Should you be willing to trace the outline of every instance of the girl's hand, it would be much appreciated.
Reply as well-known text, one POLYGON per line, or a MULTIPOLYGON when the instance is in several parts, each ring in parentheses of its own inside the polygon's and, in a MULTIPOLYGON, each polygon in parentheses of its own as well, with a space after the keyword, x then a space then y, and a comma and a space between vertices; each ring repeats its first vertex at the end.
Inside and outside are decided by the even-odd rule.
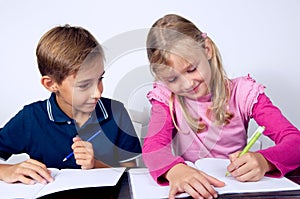
POLYGON ((36 160, 32 159, 29 159, 25 161, 17 164, 4 164, 0 165, 0 179, 8 183, 12 183, 19 182, 26 184, 35 184, 36 182, 40 183, 45 184, 54 180, 51 175, 51 171, 47 169, 47 167, 42 163, 36 160))
POLYGON ((196 169, 191 167, 184 164, 177 164, 168 171, 165 175, 166 179, 170 182, 170 187, 169 198, 174 199, 176 194, 179 193, 185 192, 194 198, 217 198, 217 192, 213 188, 213 186, 217 187, 221 187, 225 185, 225 183, 196 169))
POLYGON ((71 147, 72 147, 74 153, 74 157, 76 161, 76 164, 81 165, 81 168, 84 169, 91 169, 95 167, 95 163, 93 147, 91 143, 86 141, 82 141, 81 138, 77 137, 74 137, 73 140, 74 143, 73 143, 71 147))
POLYGON ((228 166, 227 169, 231 174, 234 177, 239 181, 245 182, 246 181, 257 181, 261 179, 265 174, 265 173, 274 169, 274 166, 264 158, 262 154, 255 152, 249 152, 245 154, 240 157, 238 157, 241 151, 239 151, 230 155, 229 158, 231 162, 228 166))

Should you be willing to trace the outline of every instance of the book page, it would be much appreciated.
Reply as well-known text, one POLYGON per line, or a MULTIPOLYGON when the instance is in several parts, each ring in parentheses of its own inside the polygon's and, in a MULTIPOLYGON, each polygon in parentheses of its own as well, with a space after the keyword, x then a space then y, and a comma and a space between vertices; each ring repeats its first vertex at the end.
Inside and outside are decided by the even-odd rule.
POLYGON ((0 181, 1 199, 9 199, 16 198, 29 199, 33 199, 52 193, 60 191, 79 188, 94 187, 115 186, 124 172, 126 168, 124 166, 119 168, 103 168, 86 170, 76 169, 64 169, 60 170, 52 168, 50 168, 51 174, 54 178, 54 182, 46 184, 37 183, 33 185, 28 185, 21 183, 7 183, 3 181, 0 181))
POLYGON ((21 183, 7 183, 3 181, 0 181, 1 199, 9 199, 16 198, 29 199, 33 199, 37 197, 35 197, 39 192, 45 185, 38 183, 37 183, 33 185, 28 185, 21 183))
MULTIPOLYGON (((0 181, 0 190, 2 190, 1 193, 1 199, 8 199, 17 198, 28 199, 32 199, 36 198, 36 195, 42 190, 45 185, 40 183, 36 183, 32 185, 28 185, 21 183, 7 183, 3 181, 0 181)), ((53 177, 57 174, 59 170, 57 169, 49 169, 51 170, 51 174, 53 177)))
MULTIPOLYGON (((134 168, 136 169, 131 169, 128 171, 129 179, 129 185, 131 190, 131 194, 133 199, 155 199, 168 198, 169 194, 169 186, 161 186, 157 184, 151 176, 147 168, 134 168)), ((179 198, 190 196, 188 194, 184 193, 179 195, 176 197, 179 198)))
POLYGON ((227 169, 227 165, 228 167, 230 161, 228 159, 206 158, 195 161, 195 166, 199 169, 212 176, 226 183, 224 187, 219 188, 215 188, 219 194, 230 193, 235 193, 258 192, 276 191, 295 190, 300 190, 300 185, 299 185, 284 177, 280 178, 263 177, 262 179, 256 182, 240 182, 235 179, 231 176, 225 176, 227 169))
POLYGON ((52 193, 67 190, 79 188, 96 187, 115 186, 119 180, 126 168, 124 167, 117 168, 103 168, 86 170, 76 169, 63 169, 58 172, 55 176, 54 182, 50 183, 43 187, 36 197, 40 197, 52 193))
MULTIPOLYGON (((286 178, 277 178, 263 177, 260 181, 254 182, 240 182, 236 180, 231 176, 225 177, 227 165, 229 164, 229 160, 225 159, 205 158, 198 161, 194 164, 190 162, 187 162, 188 165, 201 170, 212 176, 213 176, 220 180, 225 182, 225 186, 221 188, 215 188, 219 194, 232 193, 262 192, 273 191, 300 190, 300 185, 297 184, 286 178)), ((129 183, 133 199, 151 199, 168 198, 169 192, 169 186, 162 186, 156 183, 150 174, 148 168, 137 168, 128 170, 129 179, 129 183)), ((180 198, 190 196, 186 193, 183 193, 176 196, 176 198, 180 198)))

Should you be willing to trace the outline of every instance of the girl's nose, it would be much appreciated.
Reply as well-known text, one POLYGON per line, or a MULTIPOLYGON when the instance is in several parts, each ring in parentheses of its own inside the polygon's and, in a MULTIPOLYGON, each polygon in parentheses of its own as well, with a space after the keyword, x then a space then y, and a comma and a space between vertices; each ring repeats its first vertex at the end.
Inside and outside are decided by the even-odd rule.
POLYGON ((188 91, 194 88, 192 88, 193 86, 193 80, 192 79, 184 78, 183 76, 182 81, 182 88, 186 91, 188 91))

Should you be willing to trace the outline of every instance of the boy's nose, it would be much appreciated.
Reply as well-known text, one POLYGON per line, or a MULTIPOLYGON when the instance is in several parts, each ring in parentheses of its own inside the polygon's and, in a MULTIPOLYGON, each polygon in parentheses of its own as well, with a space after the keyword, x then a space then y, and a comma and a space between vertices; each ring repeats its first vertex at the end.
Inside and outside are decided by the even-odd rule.
POLYGON ((93 93, 91 97, 95 99, 99 99, 101 96, 103 90, 102 86, 99 86, 95 88, 93 93))

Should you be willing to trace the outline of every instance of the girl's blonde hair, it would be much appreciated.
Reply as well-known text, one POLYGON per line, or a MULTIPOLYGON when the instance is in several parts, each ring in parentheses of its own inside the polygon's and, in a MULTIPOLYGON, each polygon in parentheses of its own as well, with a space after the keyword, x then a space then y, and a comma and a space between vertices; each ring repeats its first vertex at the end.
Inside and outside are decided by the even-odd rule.
MULTIPOLYGON (((147 37, 147 52, 150 65, 151 71, 156 78, 160 78, 156 75, 160 72, 169 69, 165 66, 170 62, 169 57, 170 53, 178 52, 179 48, 185 48, 185 53, 192 53, 190 49, 196 46, 204 51, 205 45, 205 40, 207 39, 211 42, 212 48, 212 57, 209 61, 211 69, 211 80, 208 86, 212 97, 212 105, 207 111, 207 116, 218 125, 224 125, 228 123, 233 116, 228 109, 228 101, 230 97, 229 85, 230 81, 227 76, 223 68, 221 56, 217 47, 213 41, 202 32, 190 21, 180 16, 173 14, 169 14, 161 18, 152 25, 147 37)), ((172 93, 170 101, 170 110, 174 125, 179 130, 173 111, 173 102, 175 97, 178 99, 184 116, 190 127, 197 132, 203 132, 206 128, 206 124, 199 118, 193 118, 189 112, 185 104, 185 100, 183 96, 179 96, 172 93)), ((183 53, 182 49, 180 53, 183 53)))

